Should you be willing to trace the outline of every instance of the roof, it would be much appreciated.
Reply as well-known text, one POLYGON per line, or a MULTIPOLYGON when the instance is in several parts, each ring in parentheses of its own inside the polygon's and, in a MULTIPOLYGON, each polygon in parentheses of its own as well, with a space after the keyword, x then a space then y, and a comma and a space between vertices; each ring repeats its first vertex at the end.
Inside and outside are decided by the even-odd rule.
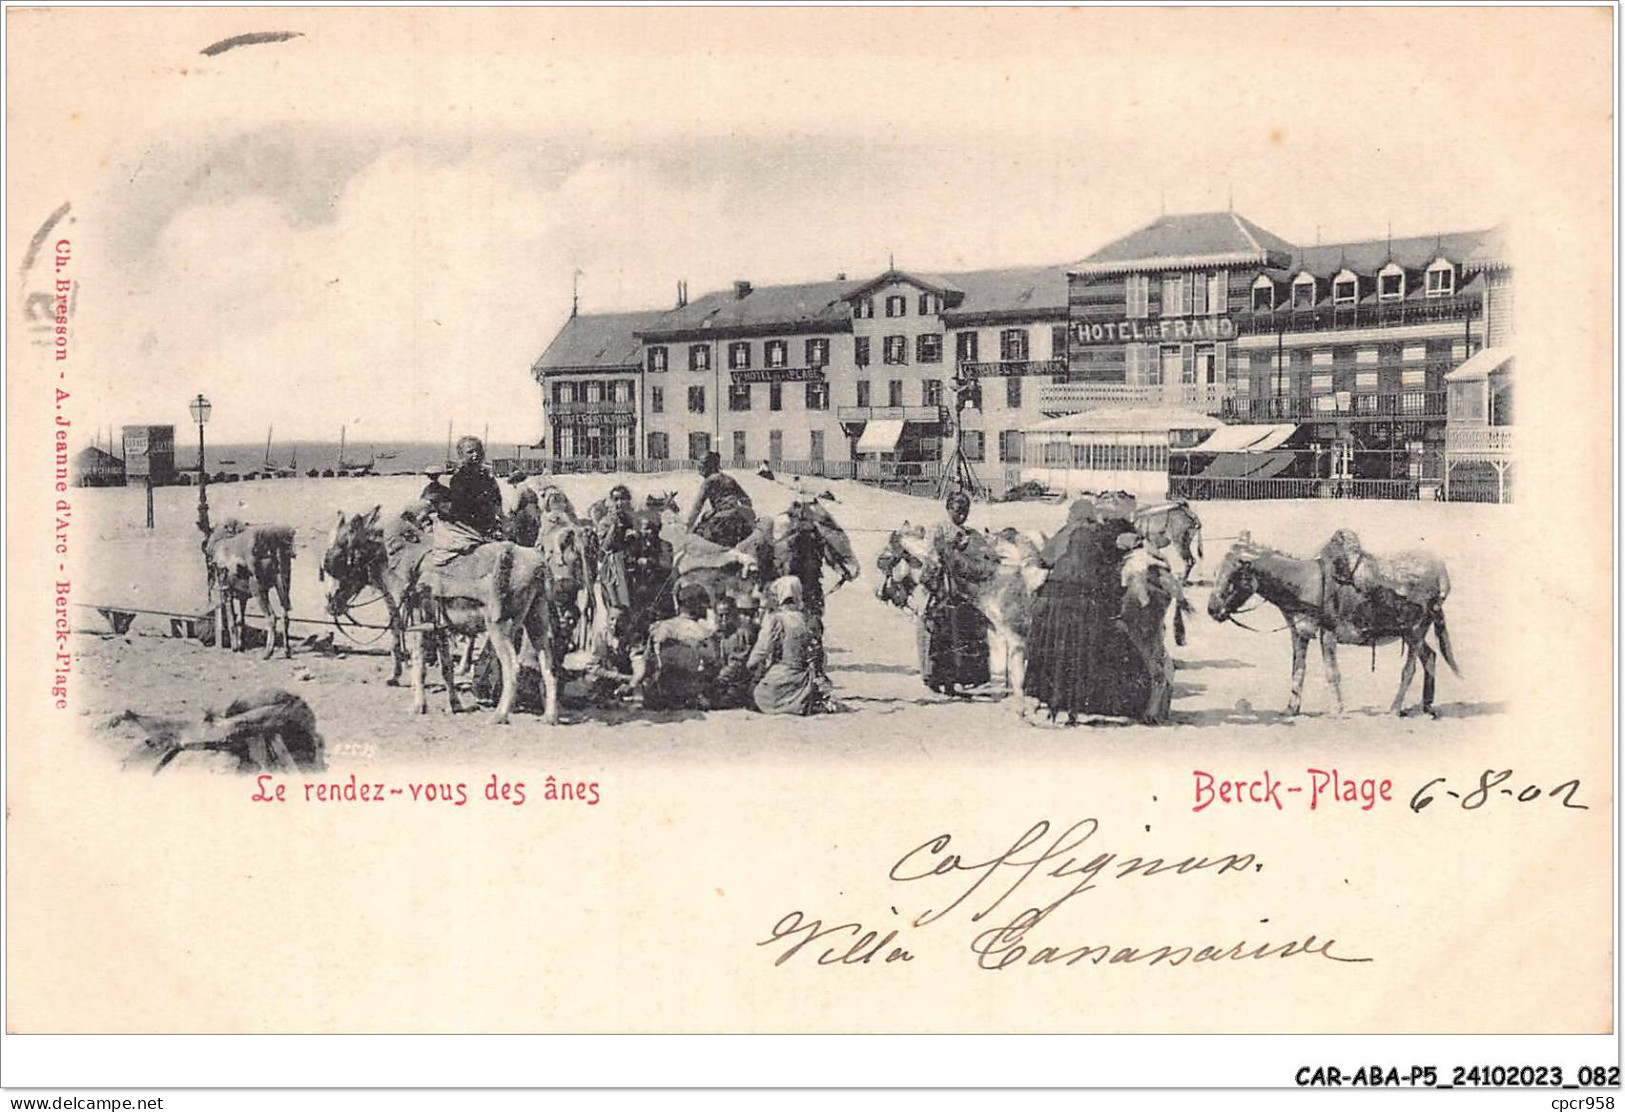
POLYGON ((844 280, 751 288, 743 297, 734 288, 705 294, 690 302, 688 306, 654 315, 658 318, 642 329, 647 340, 698 334, 746 334, 765 330, 850 331, 850 311, 844 299, 865 283, 844 280))
POLYGON ((533 375, 570 370, 602 370, 641 366, 640 342, 635 333, 672 314, 670 310, 572 315, 532 368, 533 375))
POLYGON ((1066 313, 1068 306, 1068 276, 1065 266, 1053 266, 1008 268, 948 274, 944 277, 963 293, 962 300, 942 314, 949 324, 961 324, 977 317, 1004 315, 1009 316, 1053 312, 1066 313))
POLYGON ((123 461, 113 454, 94 446, 88 446, 74 455, 74 460, 77 466, 116 467, 122 469, 124 465, 123 461))
POLYGON ((1213 429, 1225 424, 1218 418, 1191 410, 1157 407, 1103 407, 1045 420, 1025 427, 1024 433, 1109 431, 1166 431, 1176 429, 1213 429))
POLYGON ((873 279, 862 283, 844 295, 848 299, 861 296, 873 289, 895 282, 905 282, 928 291, 943 294, 946 301, 960 292, 959 287, 942 275, 903 271, 893 268, 873 279))
POLYGON ((1264 266, 1283 266, 1297 249, 1286 241, 1232 212, 1166 215, 1100 249, 1070 269, 1077 274, 1100 274, 1122 272, 1153 266, 1209 265, 1254 263, 1264 266))
POLYGON ((1444 376, 1446 382, 1470 381, 1483 380, 1513 359, 1514 351, 1509 347, 1489 347, 1481 350, 1444 376))
POLYGON ((1345 268, 1362 275, 1374 275, 1392 260, 1408 270, 1422 271, 1441 256, 1454 263, 1482 267, 1489 259, 1502 255, 1500 232, 1494 229, 1425 236, 1375 240, 1323 245, 1298 249, 1291 268, 1295 271, 1306 269, 1318 275, 1331 275, 1345 268))

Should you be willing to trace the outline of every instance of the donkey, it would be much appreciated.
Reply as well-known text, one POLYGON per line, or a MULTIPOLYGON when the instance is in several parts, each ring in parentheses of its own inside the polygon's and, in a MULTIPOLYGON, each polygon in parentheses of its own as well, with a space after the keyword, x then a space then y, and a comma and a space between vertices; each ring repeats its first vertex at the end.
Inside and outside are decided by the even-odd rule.
POLYGON ((1451 584, 1443 561, 1428 553, 1403 553, 1384 560, 1366 555, 1351 532, 1341 529, 1323 551, 1321 559, 1300 559, 1254 543, 1245 533, 1222 560, 1207 607, 1214 621, 1234 621, 1239 608, 1254 594, 1279 609, 1291 632, 1293 648, 1292 688, 1286 714, 1299 714, 1309 640, 1318 637, 1337 713, 1344 709, 1336 656, 1337 644, 1376 645, 1402 640, 1407 652, 1390 713, 1405 715, 1404 702, 1419 657, 1425 670, 1420 710, 1431 716, 1435 691, 1435 652, 1424 639, 1431 628, 1446 662, 1458 676, 1442 609, 1451 584))
POLYGON ((229 518, 210 533, 202 545, 210 584, 216 590, 218 611, 217 643, 223 648, 229 642, 237 652, 245 648, 247 598, 254 597, 267 621, 265 660, 275 655, 278 621, 270 602, 273 591, 280 608, 282 643, 286 657, 291 657, 291 614, 290 591, 295 530, 291 527, 272 525, 247 526, 229 518))
POLYGON ((423 628, 407 624, 413 616, 425 620, 440 662, 452 712, 461 712, 447 634, 488 635, 502 669, 503 686, 494 721, 506 724, 517 693, 521 636, 528 637, 542 675, 545 701, 544 721, 556 725, 558 717, 549 577, 545 553, 504 542, 489 542, 435 566, 430 557, 446 557, 407 522, 389 522, 393 548, 386 544, 386 528, 379 525, 379 506, 369 513, 345 520, 341 514, 323 563, 324 573, 334 580, 327 603, 336 620, 365 585, 375 585, 390 605, 392 626, 400 626, 412 635, 414 713, 425 713, 423 628))
POLYGON ((1135 529, 1152 548, 1160 550, 1172 546, 1179 556, 1183 566, 1179 578, 1180 585, 1187 585, 1198 561, 1204 556, 1201 539, 1202 521, 1185 500, 1178 500, 1136 509, 1132 519, 1135 529))
MULTIPOLYGON (((1030 710, 1024 691, 1028 646, 1036 591, 1048 574, 1038 563, 1039 543, 1011 528, 998 533, 985 535, 989 549, 998 563, 988 577, 975 584, 975 602, 987 621, 990 657, 1002 660, 1007 691, 1015 698, 1015 712, 1024 719, 1030 710)), ((925 569, 937 560, 923 527, 906 523, 891 533, 876 562, 880 577, 875 597, 901 609, 913 609, 912 600, 925 577, 925 569)))

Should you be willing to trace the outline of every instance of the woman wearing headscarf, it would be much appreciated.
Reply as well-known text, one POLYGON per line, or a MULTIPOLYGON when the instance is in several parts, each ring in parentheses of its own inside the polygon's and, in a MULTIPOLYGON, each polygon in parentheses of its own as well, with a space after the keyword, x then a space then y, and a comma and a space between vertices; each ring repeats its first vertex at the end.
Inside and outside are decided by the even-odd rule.
POLYGON ((966 494, 957 490, 946 498, 947 521, 936 524, 930 537, 934 559, 923 577, 930 597, 920 621, 921 671, 927 687, 951 696, 960 688, 983 685, 989 681, 988 623, 976 599, 976 584, 985 570, 986 554, 978 550, 976 534, 965 526, 972 503, 966 494))
POLYGON ((1070 725, 1081 714, 1121 715, 1122 670, 1127 664, 1120 651, 1128 642, 1110 625, 1118 613, 1122 589, 1118 575, 1123 554, 1116 542, 1123 530, 1120 522, 1105 521, 1093 501, 1082 497, 1069 508, 1067 524, 1041 549, 1040 562, 1051 571, 1036 596, 1024 692, 1047 707, 1051 719, 1064 712, 1070 725))
POLYGON ((819 638, 803 607, 801 581, 793 576, 783 576, 770 585, 777 608, 769 613, 759 633, 748 662, 752 673, 761 676, 753 692, 754 703, 762 713, 806 715, 834 708, 830 695, 830 685, 821 668, 822 648, 819 638))

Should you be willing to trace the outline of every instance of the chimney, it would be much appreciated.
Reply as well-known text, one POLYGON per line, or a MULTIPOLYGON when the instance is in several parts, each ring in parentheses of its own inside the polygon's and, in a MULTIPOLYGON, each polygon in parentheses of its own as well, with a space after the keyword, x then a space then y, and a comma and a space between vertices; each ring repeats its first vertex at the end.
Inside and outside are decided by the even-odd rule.
POLYGON ((847 276, 846 272, 838 272, 836 281, 847 281, 847 276))
POLYGON ((750 282, 746 280, 736 280, 734 283, 734 288, 736 299, 743 299, 749 295, 752 291, 752 287, 750 282))
POLYGON ((676 309, 683 309, 688 303, 688 299, 686 281, 680 280, 677 283, 677 294, 676 309))

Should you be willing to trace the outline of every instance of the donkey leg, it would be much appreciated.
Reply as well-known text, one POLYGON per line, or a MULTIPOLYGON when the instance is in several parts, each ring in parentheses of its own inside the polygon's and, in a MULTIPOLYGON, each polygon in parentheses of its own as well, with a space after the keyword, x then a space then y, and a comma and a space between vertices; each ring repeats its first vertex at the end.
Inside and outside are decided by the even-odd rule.
POLYGON ((1434 716, 1433 703, 1435 692, 1436 670, 1436 653, 1424 640, 1418 639, 1418 650, 1424 672, 1421 709, 1425 713, 1434 716))
POLYGON ((1390 709, 1391 713, 1403 715, 1404 701, 1410 684, 1413 678, 1418 655, 1418 646, 1414 640, 1406 640, 1406 656, 1402 669, 1399 687, 1390 709))
POLYGON ((1292 632, 1292 648, 1293 656, 1291 692, 1286 710, 1286 715, 1295 716, 1300 712, 1302 689, 1305 677, 1308 642, 1309 638, 1294 628, 1292 632))
POLYGON ((436 626, 436 648, 447 693, 451 713, 455 715, 462 711, 456 688, 456 663, 453 658, 453 651, 452 639, 454 635, 447 627, 436 626))
POLYGON ((1320 635, 1320 643, 1323 660, 1329 683, 1333 692, 1335 713, 1339 715, 1344 714, 1344 705, 1341 692, 1340 675, 1336 655, 1336 643, 1335 634, 1330 631, 1322 631, 1320 635))
POLYGON ((499 661, 502 675, 502 690, 496 709, 495 724, 507 724, 517 693, 519 681, 519 661, 514 642, 516 632, 507 620, 493 625, 488 631, 488 639, 499 661))
POLYGON ((270 601, 270 593, 264 584, 256 580, 255 587, 255 595, 256 601, 263 614, 266 628, 266 647, 262 659, 269 659, 274 655, 277 642, 277 620, 270 601))
POLYGON ((426 637, 423 629, 414 627, 404 635, 409 646, 411 655, 411 675, 413 698, 413 713, 418 714, 427 714, 427 707, 425 686, 426 660, 426 637))
POLYGON ((405 621, 400 607, 386 593, 385 600, 391 633, 392 674, 386 682, 389 686, 399 686, 401 677, 403 661, 406 655, 406 646, 405 621))
POLYGON ((291 598, 290 585, 286 579, 279 578, 277 582, 277 589, 278 601, 281 609, 282 627, 282 636, 285 659, 291 659, 291 598))

